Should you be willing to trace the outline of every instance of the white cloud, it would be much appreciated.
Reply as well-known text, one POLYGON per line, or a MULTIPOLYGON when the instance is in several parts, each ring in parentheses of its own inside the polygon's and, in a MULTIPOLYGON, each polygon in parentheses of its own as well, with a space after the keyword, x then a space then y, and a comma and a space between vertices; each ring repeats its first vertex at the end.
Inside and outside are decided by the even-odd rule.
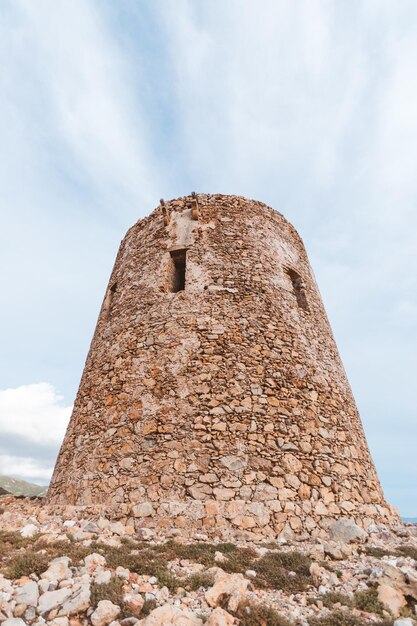
POLYGON ((20 457, 14 456, 0 455, 0 474, 25 480, 39 484, 44 484, 48 483, 52 475, 53 470, 53 466, 49 466, 37 462, 30 458, 20 457))
POLYGON ((12 389, 0 390, 0 432, 22 436, 35 443, 52 443, 57 444, 62 441, 71 412, 72 407, 59 406, 62 398, 49 383, 40 383, 27 385, 12 389))
POLYGON ((16 476, 35 481, 39 480, 44 481, 50 478, 53 467, 54 458, 63 439, 70 416, 73 407, 63 405, 62 398, 49 383, 39 383, 27 385, 12 389, 0 390, 0 473, 16 476))

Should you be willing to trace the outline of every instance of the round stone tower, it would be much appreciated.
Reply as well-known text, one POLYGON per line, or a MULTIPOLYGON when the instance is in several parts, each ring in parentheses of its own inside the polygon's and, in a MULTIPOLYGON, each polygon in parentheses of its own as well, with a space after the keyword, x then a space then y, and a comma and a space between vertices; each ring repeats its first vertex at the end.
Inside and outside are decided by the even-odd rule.
POLYGON ((395 512, 386 504, 366 442, 361 422, 308 259, 300 236, 282 215, 262 203, 235 196, 194 195, 162 203, 150 216, 137 222, 128 232, 121 245, 102 306, 67 433, 59 455, 48 496, 49 504, 101 505, 119 516, 134 517, 137 526, 191 528, 224 536, 243 531, 249 537, 272 537, 284 530, 319 535, 336 517, 350 517, 362 525, 395 519, 395 512))

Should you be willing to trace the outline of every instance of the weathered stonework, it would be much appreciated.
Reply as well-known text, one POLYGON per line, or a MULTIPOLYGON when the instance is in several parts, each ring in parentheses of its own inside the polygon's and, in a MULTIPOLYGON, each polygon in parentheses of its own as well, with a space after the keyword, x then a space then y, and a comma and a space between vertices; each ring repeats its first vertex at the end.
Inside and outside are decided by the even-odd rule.
POLYGON ((398 519, 385 502, 350 389, 302 241, 283 216, 262 203, 234 196, 201 195, 169 201, 130 229, 121 245, 101 310, 68 430, 63 443, 48 495, 50 504, 102 505, 122 515, 136 517, 144 527, 202 528, 206 533, 224 535, 236 529, 252 537, 275 536, 282 531, 319 535, 334 519, 343 516, 354 518, 361 526, 398 519))

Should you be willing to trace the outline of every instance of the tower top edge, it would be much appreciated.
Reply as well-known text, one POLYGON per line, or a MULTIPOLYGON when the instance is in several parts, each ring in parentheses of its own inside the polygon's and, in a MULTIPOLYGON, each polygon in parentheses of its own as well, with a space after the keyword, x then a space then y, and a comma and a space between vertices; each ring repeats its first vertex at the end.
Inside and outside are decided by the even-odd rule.
POLYGON ((261 211, 269 213, 272 216, 278 217, 283 223, 287 225, 296 237, 303 243, 302 239, 297 230, 289 220, 279 211, 267 204, 261 201, 240 195, 232 194, 208 193, 201 193, 193 192, 187 195, 166 199, 161 199, 159 204, 148 214, 138 219, 128 230, 126 234, 127 235, 138 226, 142 226, 147 222, 155 218, 156 215, 160 213, 162 204, 168 209, 181 211, 186 208, 188 203, 196 196, 202 210, 204 213, 204 206, 209 206, 214 207, 216 202, 220 202, 231 205, 236 203, 243 209, 247 206, 255 206, 261 211))

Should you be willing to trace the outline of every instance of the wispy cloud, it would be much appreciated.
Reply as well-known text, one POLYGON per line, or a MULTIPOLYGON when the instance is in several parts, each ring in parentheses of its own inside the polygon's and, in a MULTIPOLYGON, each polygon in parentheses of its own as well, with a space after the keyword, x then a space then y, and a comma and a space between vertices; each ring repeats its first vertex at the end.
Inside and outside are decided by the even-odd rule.
POLYGON ((330 3, 326 0, 263 0, 260 6, 249 0, 194 2, 190 0, 158 0, 120 3, 67 0, 54 4, 45 0, 7 0, 1 4, 0 48, 4 70, 0 84, 1 166, 0 171, 1 201, 9 214, 1 230, 0 262, 10 267, 2 285, 13 305, 0 311, 2 326, 12 329, 3 346, 3 378, 14 388, 24 380, 47 380, 73 396, 117 245, 127 226, 155 205, 160 196, 172 197, 192 191, 238 193, 265 201, 284 213, 303 235, 378 465, 391 500, 404 508, 410 506, 411 472, 417 473, 415 461, 392 453, 392 423, 398 426, 397 448, 416 441, 413 373, 416 369, 417 253, 417 197, 416 44, 417 6, 414 0, 356 3, 330 3), (24 363, 15 350, 18 341, 27 347, 24 363), (397 488, 388 486, 395 473, 397 488))
POLYGON ((19 477, 45 480, 50 478, 56 454, 66 430, 72 407, 62 405, 63 398, 47 383, 26 385, 12 389, 0 390, 0 473, 14 474, 19 477))

